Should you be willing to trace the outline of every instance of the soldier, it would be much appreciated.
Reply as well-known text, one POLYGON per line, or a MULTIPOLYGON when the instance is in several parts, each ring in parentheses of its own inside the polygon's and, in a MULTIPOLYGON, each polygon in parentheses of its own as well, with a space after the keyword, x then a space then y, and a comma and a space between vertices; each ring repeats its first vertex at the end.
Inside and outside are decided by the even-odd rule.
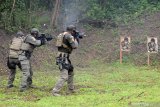
POLYGON ((22 78, 20 89, 21 93, 22 92, 32 85, 32 77, 33 73, 31 67, 30 58, 32 53, 35 47, 36 48, 38 46, 44 45, 46 41, 43 39, 39 40, 35 39, 38 38, 39 34, 39 30, 37 28, 33 28, 31 31, 31 34, 28 34, 25 39, 23 43, 22 42, 21 51, 22 51, 19 56, 19 60, 21 65, 22 73, 23 73, 22 78))
POLYGON ((60 96, 60 94, 59 93, 65 82, 67 81, 68 85, 68 92, 70 93, 74 92, 73 79, 74 74, 73 69, 74 69, 69 58, 70 55, 73 49, 76 49, 78 47, 78 43, 76 39, 75 39, 73 35, 75 35, 76 27, 72 25, 71 25, 67 27, 66 32, 62 33, 58 35, 57 40, 56 46, 58 47, 58 53, 56 59, 56 63, 59 67, 60 71, 60 77, 52 91, 53 96, 60 96))
POLYGON ((13 38, 10 45, 9 55, 8 58, 7 65, 10 70, 9 72, 8 83, 7 88, 12 88, 14 86, 13 83, 15 78, 16 70, 16 66, 18 66, 21 70, 21 65, 19 59, 18 61, 18 57, 20 49, 21 46, 24 38, 24 36, 23 32, 19 31, 16 36, 16 37, 13 38))
POLYGON ((8 86, 6 87, 10 88, 13 87, 13 83, 12 85, 15 75, 15 69, 16 63, 22 71, 22 79, 20 87, 20 91, 22 92, 28 88, 32 85, 32 77, 33 73, 31 67, 30 58, 33 51, 35 47, 39 46, 44 45, 46 41, 45 40, 45 39, 38 40, 35 38, 38 38, 39 34, 39 30, 35 28, 34 27, 31 31, 31 34, 29 34, 25 37, 22 39, 21 40, 21 41, 17 39, 13 39, 12 44, 10 47, 10 51, 8 63, 8 67, 10 68, 12 73, 9 76, 8 86), (18 58, 16 59, 13 58, 18 58))

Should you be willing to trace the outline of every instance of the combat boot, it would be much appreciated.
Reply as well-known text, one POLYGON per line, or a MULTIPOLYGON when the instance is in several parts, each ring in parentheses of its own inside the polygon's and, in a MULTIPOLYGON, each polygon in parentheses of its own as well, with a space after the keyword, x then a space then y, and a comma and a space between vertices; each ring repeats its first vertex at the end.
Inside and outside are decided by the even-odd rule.
POLYGON ((73 89, 69 89, 66 93, 68 95, 74 93, 75 93, 77 92, 73 89))
POLYGON ((56 93, 52 93, 53 96, 58 96, 56 97, 61 96, 60 94, 56 93))
POLYGON ((27 86, 23 86, 20 88, 20 92, 23 92, 29 88, 27 86))
POLYGON ((36 89, 37 87, 36 86, 31 84, 30 86, 29 84, 29 88, 33 88, 36 89))
POLYGON ((53 96, 57 96, 57 97, 62 95, 58 94, 60 93, 54 92, 54 90, 52 90, 52 94, 53 96))

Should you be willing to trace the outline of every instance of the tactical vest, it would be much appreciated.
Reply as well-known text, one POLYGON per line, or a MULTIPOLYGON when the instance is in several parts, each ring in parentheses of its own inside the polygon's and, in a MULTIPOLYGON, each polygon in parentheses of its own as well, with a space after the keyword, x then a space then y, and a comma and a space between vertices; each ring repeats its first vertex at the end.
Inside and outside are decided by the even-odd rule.
POLYGON ((21 49, 22 44, 24 40, 24 38, 22 37, 14 37, 11 43, 9 53, 9 57, 12 58, 18 58, 19 53, 21 49))
POLYGON ((65 32, 60 34, 57 36, 56 46, 59 48, 65 48, 69 50, 69 51, 72 50, 70 46, 68 44, 67 46, 67 42, 66 44, 64 38, 65 34, 67 34, 67 32, 65 32))
POLYGON ((26 43, 27 36, 28 38, 29 36, 30 35, 26 36, 26 37, 23 42, 20 49, 23 51, 33 52, 31 51, 33 51, 33 47, 28 43, 26 43))

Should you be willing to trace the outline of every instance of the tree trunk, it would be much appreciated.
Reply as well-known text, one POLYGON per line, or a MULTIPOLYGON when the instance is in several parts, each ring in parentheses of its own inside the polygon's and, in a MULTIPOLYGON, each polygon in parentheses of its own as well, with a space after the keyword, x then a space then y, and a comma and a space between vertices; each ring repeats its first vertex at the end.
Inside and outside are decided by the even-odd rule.
POLYGON ((56 25, 56 19, 57 19, 60 6, 60 0, 56 0, 56 1, 53 13, 51 23, 52 28, 54 28, 56 25))
POLYGON ((29 0, 29 25, 31 25, 31 13, 32 7, 31 0, 29 0))
POLYGON ((14 9, 16 0, 14 0, 13 3, 10 15, 10 20, 11 20, 14 9))

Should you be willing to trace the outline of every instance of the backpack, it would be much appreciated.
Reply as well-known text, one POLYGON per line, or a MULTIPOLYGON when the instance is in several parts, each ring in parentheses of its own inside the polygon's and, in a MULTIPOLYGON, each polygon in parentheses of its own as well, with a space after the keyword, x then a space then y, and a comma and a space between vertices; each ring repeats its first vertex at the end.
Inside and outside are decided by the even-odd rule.
POLYGON ((23 41, 24 43, 24 38, 22 37, 15 37, 12 39, 9 49, 10 47, 9 53, 9 57, 12 58, 18 58, 18 56, 20 52, 23 41))
POLYGON ((67 32, 66 32, 59 34, 57 37, 56 46, 59 47, 67 48, 67 49, 71 50, 71 48, 64 43, 64 37, 66 33, 67 35, 67 32))
POLYGON ((63 44, 64 40, 63 42, 64 35, 65 34, 61 33, 57 36, 56 45, 58 47, 63 47, 63 44))

